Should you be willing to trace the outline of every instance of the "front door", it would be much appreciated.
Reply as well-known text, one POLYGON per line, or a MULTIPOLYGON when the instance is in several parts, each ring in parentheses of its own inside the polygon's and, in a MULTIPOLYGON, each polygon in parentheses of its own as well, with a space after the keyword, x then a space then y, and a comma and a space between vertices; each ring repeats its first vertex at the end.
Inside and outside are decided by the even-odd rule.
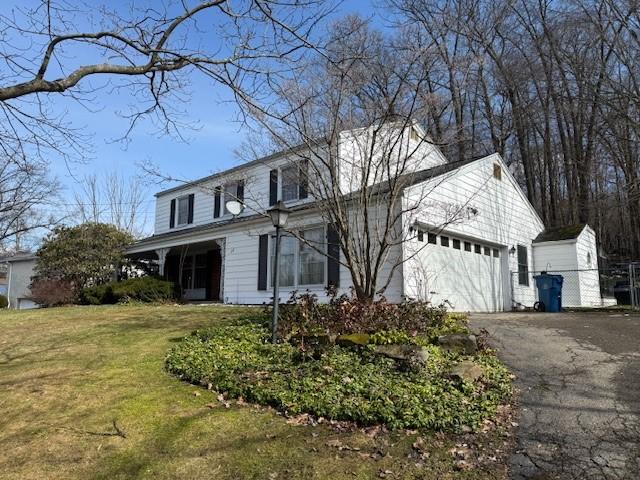
POLYGON ((220 295, 221 271, 222 266, 220 249, 208 251, 207 254, 207 264, 209 268, 207 287, 207 300, 220 301, 220 295))

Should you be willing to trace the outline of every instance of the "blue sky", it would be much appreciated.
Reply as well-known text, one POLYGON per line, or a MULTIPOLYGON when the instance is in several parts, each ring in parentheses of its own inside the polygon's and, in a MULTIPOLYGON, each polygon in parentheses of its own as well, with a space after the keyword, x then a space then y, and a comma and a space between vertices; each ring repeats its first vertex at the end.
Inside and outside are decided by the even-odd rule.
MULTIPOLYGON (((127 176, 134 176, 142 174, 137 165, 141 162, 152 161, 164 174, 185 179, 198 178, 240 163, 233 151, 241 146, 244 136, 241 126, 235 122, 237 112, 226 89, 212 83, 209 79, 196 75, 191 78, 191 99, 182 106, 189 118, 201 126, 198 130, 183 130, 187 142, 182 142, 173 137, 155 135, 148 124, 135 128, 126 145, 113 140, 123 135, 128 123, 118 115, 118 111, 125 111, 133 99, 124 90, 116 95, 106 89, 98 91, 90 107, 96 111, 89 111, 75 102, 62 98, 55 98, 56 108, 68 110, 67 119, 90 136, 91 151, 88 151, 84 163, 70 165, 73 176, 80 179, 84 175, 101 172, 118 171, 127 176)), ((375 17, 374 22, 380 25, 382 21, 374 5, 375 0, 346 0, 335 14, 335 18, 351 13, 358 13, 365 17, 375 17)), ((51 172, 61 180, 65 188, 65 195, 67 199, 78 186, 64 162, 52 161, 51 172)), ((147 213, 147 228, 148 232, 153 216, 153 193, 165 186, 150 185, 144 208, 147 213)), ((130 0, 118 0, 110 5, 128 5, 130 0)))

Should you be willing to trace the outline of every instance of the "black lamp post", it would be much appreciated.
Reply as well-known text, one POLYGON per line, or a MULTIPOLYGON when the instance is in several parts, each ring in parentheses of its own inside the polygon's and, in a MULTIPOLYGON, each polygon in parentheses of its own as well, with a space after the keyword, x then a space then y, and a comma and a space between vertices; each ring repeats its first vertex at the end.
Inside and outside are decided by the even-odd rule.
POLYGON ((275 245, 275 251, 273 269, 273 305, 272 328, 272 343, 277 343, 278 312, 279 300, 279 265, 280 229, 285 227, 287 222, 290 211, 282 201, 278 201, 272 208, 267 211, 271 218, 273 224, 276 230, 275 245))

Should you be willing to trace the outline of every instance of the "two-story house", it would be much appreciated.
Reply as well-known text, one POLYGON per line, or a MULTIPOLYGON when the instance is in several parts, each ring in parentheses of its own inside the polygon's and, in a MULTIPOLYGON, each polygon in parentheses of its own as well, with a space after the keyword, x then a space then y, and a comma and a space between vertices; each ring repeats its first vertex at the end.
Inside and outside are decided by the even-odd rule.
MULTIPOLYGON (((291 291, 311 291, 324 301, 326 287, 333 284, 341 292, 348 292, 352 284, 350 272, 336 257, 340 256, 331 230, 317 208, 316 201, 309 191, 308 158, 303 159, 294 149, 276 153, 156 194, 155 234, 130 246, 129 256, 156 260, 161 275, 182 284, 185 299, 218 301, 234 304, 263 304, 271 301, 274 230, 266 211, 280 199, 292 209, 288 229, 323 246, 319 252, 293 236, 283 236, 281 243, 280 282, 281 301, 286 300, 291 291), (226 210, 230 200, 240 201, 245 207, 237 216, 226 210), (334 251, 334 255, 322 255, 322 249, 334 251)), ((553 248, 553 241, 535 246, 534 240, 545 231, 542 221, 500 156, 496 154, 473 160, 449 163, 436 145, 418 140, 426 136, 417 124, 408 134, 409 141, 420 141, 419 153, 411 166, 414 180, 402 190, 403 203, 418 202, 418 208, 409 208, 401 223, 408 233, 406 240, 395 246, 394 265, 383 272, 382 283, 389 284, 384 294, 389 301, 399 302, 404 297, 421 298, 437 303, 448 300, 456 311, 508 311, 515 304, 532 305, 536 300, 536 290, 528 272, 553 269, 546 261, 545 248, 553 248), (473 213, 451 222, 442 217, 450 205, 461 206, 473 213)), ((341 191, 347 194, 357 188, 362 160, 354 146, 359 130, 342 133, 338 168, 341 191)), ((587 247, 592 263, 597 257, 594 236, 587 247)))

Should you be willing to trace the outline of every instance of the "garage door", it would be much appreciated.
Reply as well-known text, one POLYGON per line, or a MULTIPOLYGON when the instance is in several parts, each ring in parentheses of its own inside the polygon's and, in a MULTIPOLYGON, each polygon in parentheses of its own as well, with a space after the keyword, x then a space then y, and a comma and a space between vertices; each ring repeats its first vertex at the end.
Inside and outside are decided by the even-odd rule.
POLYGON ((503 250, 499 248, 485 244, 480 241, 461 239, 444 235, 424 234, 428 243, 425 249, 426 254, 427 288, 430 300, 436 304, 447 301, 451 304, 451 308, 456 311, 466 311, 485 312, 500 311, 504 309, 503 288, 503 279, 501 266, 503 250))

